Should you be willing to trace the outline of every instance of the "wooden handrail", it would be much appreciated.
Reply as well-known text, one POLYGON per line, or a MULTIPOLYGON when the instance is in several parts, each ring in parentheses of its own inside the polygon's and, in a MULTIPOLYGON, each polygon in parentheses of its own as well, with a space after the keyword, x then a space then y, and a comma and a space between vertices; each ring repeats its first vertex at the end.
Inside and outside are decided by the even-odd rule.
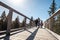
POLYGON ((60 14, 60 9, 59 9, 53 14, 51 14, 53 15, 49 17, 46 21, 50 19, 59 14, 60 14))
POLYGON ((8 9, 10 9, 20 15, 24 17, 25 17, 30 20, 30 18, 29 18, 16 10, 12 8, 4 3, 0 1, 0 5, 8 9))

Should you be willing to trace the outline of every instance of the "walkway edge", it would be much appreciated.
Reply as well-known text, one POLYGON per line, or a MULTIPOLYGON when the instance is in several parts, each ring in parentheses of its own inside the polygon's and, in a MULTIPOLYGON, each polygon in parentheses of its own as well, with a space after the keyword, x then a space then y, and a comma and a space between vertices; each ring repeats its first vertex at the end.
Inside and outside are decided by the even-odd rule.
POLYGON ((57 34, 46 28, 47 31, 51 34, 58 40, 60 40, 60 35, 57 34))

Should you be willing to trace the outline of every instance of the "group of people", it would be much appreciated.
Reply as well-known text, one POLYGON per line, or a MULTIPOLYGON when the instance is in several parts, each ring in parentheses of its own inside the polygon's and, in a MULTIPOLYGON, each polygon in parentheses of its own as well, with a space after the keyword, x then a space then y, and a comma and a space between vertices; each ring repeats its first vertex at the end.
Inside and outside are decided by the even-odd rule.
POLYGON ((37 26, 41 28, 42 28, 43 24, 43 21, 38 19, 35 20, 36 28, 37 26))

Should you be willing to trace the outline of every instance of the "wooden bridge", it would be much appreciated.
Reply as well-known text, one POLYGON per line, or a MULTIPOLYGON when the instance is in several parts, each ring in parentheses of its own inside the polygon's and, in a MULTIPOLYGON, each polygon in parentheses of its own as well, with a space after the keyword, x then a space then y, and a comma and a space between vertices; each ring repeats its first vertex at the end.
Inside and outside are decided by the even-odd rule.
MULTIPOLYGON (((60 33, 57 33, 58 31, 55 33, 56 30, 54 29, 54 26, 51 25, 55 22, 55 23, 57 23, 56 19, 57 20, 56 17, 60 14, 60 9, 56 12, 53 15, 44 22, 44 26, 45 28, 40 28, 40 26, 36 27, 35 24, 34 24, 35 22, 34 21, 33 18, 30 18, 17 11, 18 11, 10 7, 11 7, 1 2, 0 2, 0 6, 1 6, 9 10, 9 14, 8 14, 6 19, 7 19, 7 30, 4 30, 4 31, 0 31, 0 38, 1 40, 59 40, 60 36, 58 35, 57 34, 60 34, 60 33), (11 25, 12 24, 12 16, 14 11, 15 13, 21 16, 24 17, 24 20, 23 20, 23 27, 20 28, 11 29, 13 27, 11 25), (29 24, 26 24, 27 21, 27 19, 31 22, 29 24), (58 36, 58 37, 55 37, 58 36), (54 20, 55 19, 55 21, 54 20), (55 31, 53 32, 53 31, 55 31), (56 34, 57 33, 57 34, 56 34)), ((58 27, 60 27, 58 26, 57 28, 59 30, 58 27)), ((0 10, 2 10, 0 9, 0 10)), ((59 32, 60 32, 60 31, 59 32)))

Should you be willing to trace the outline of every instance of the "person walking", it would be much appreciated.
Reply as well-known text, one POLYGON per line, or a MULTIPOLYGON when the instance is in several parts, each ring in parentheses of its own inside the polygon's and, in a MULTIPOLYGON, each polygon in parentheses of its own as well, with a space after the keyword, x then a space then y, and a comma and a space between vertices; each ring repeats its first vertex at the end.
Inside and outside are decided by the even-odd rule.
POLYGON ((37 28, 38 25, 38 20, 36 18, 35 22, 37 28))
POLYGON ((42 29, 43 23, 42 19, 40 23, 41 27, 42 29))
POLYGON ((37 24, 39 28, 40 26, 40 18, 38 18, 38 24, 37 24))

